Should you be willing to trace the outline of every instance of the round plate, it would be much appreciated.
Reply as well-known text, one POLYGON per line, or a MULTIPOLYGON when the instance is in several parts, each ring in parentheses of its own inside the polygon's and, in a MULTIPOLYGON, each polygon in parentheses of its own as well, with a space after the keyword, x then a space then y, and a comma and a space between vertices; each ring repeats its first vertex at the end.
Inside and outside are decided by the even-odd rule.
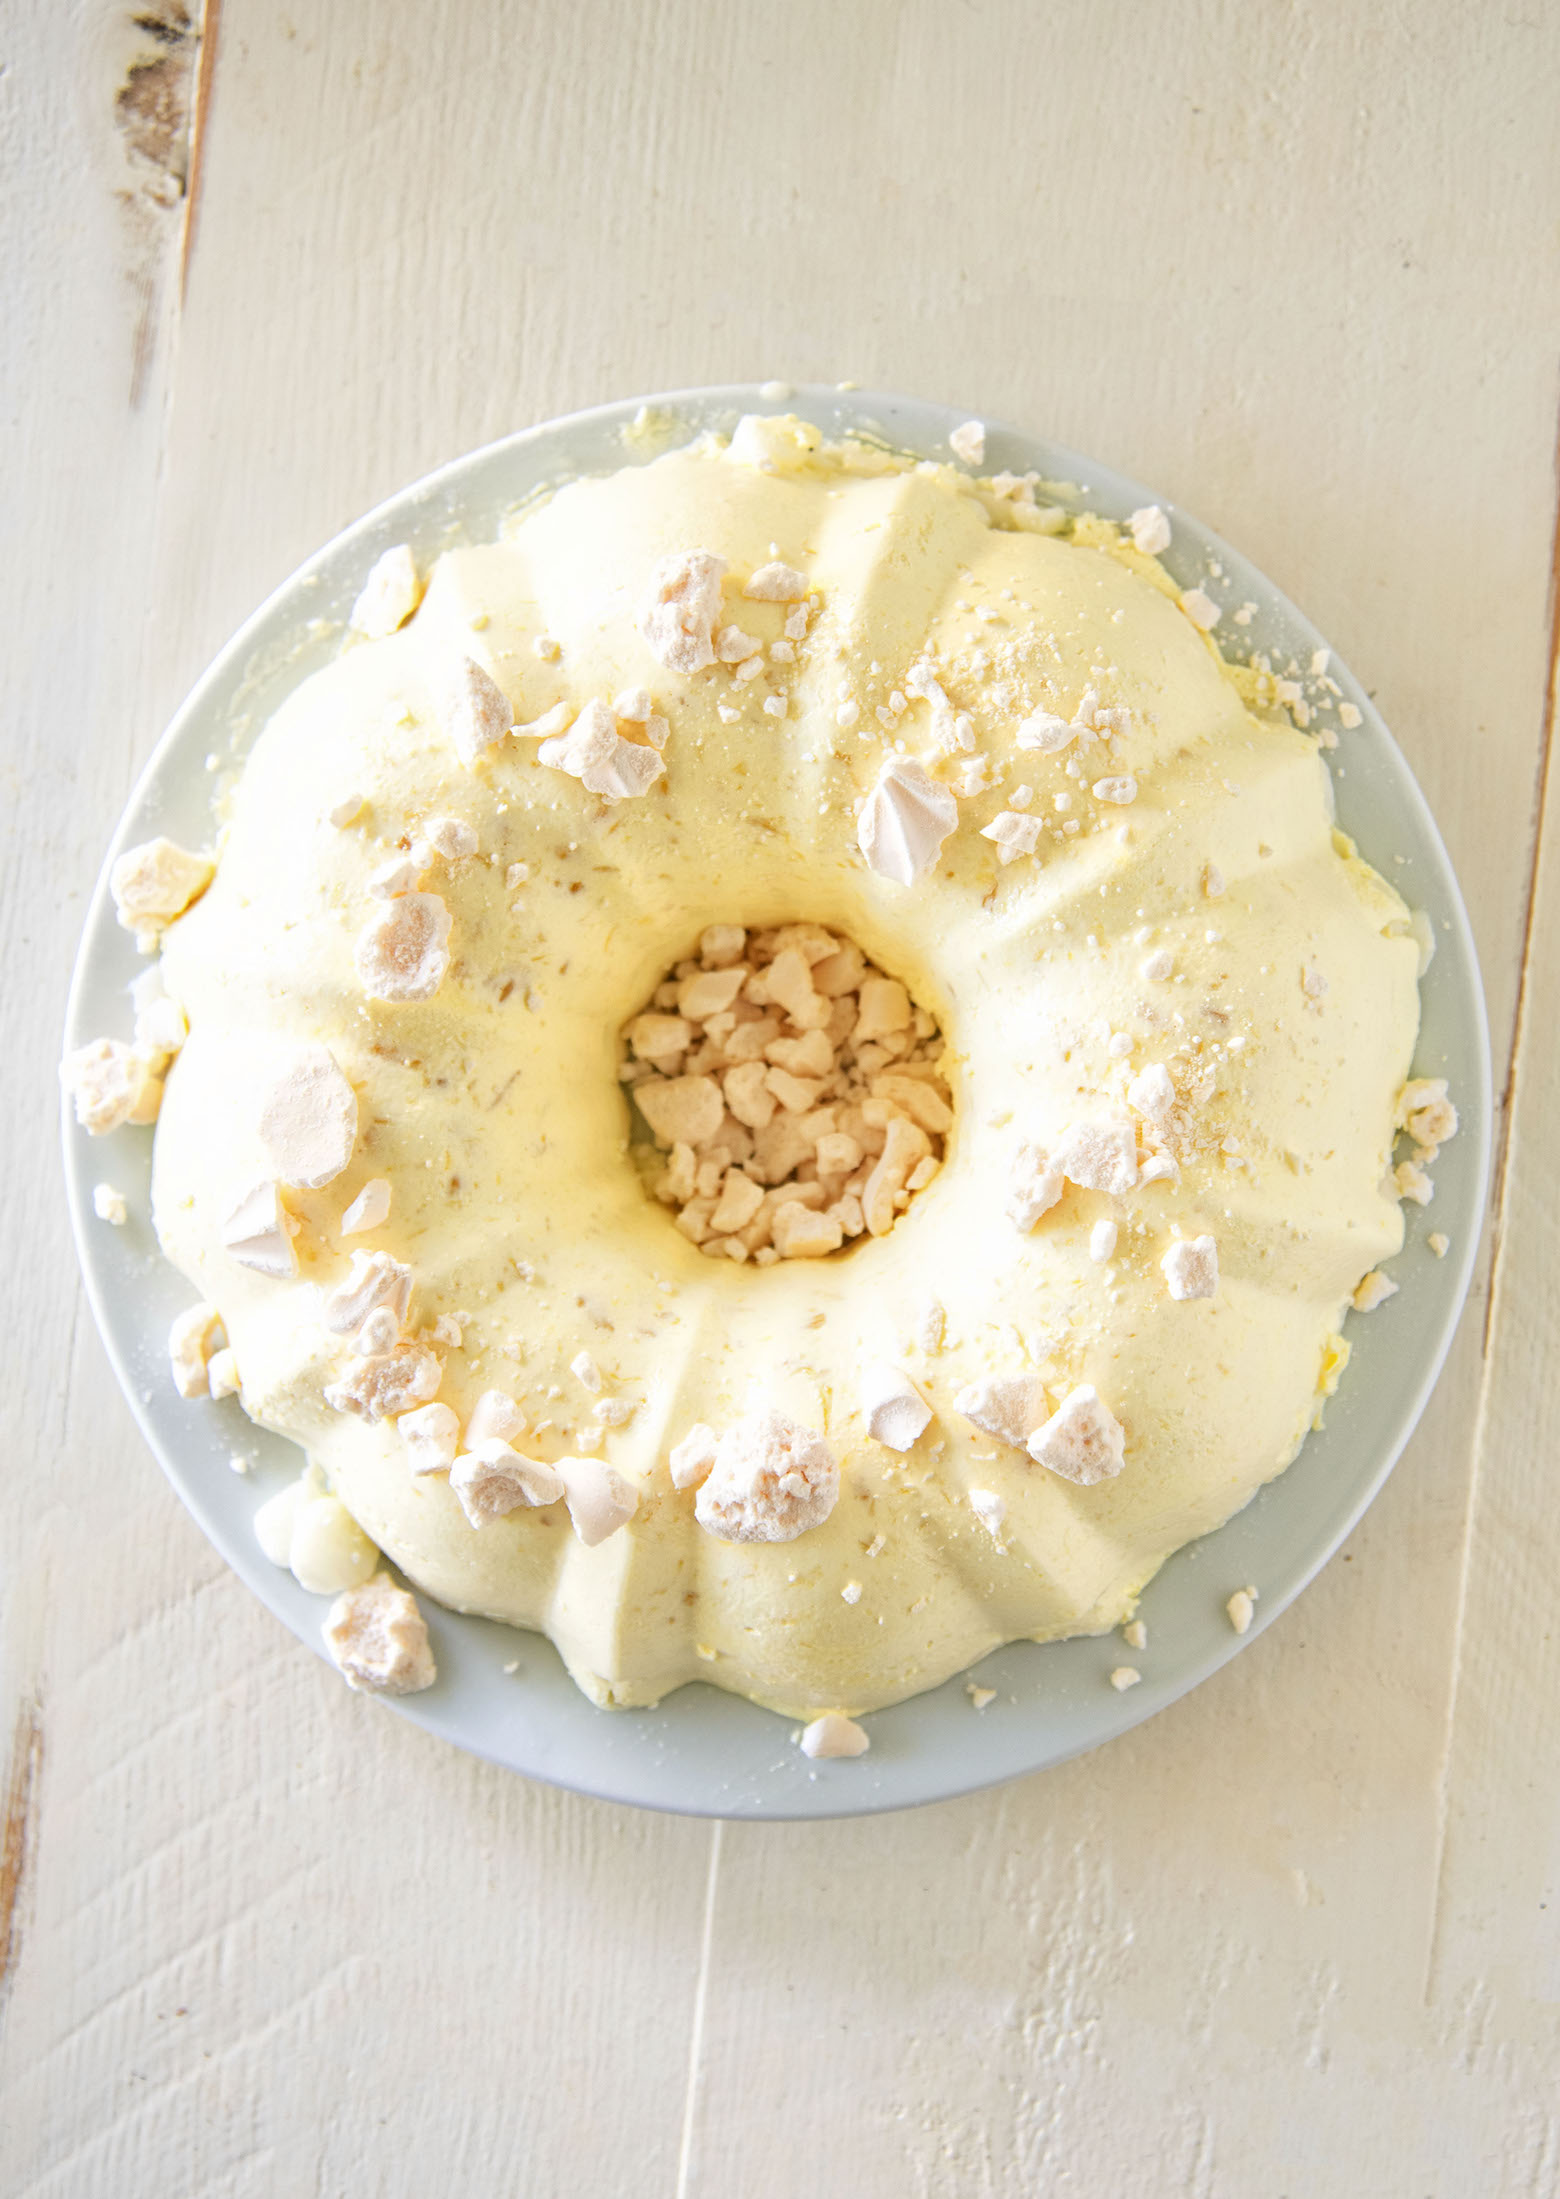
MULTIPOLYGON (((1335 1550, 1379 1489, 1417 1422, 1442 1364, 1467 1291, 1482 1220, 1491 1120, 1488 1041, 1473 941, 1450 863, 1421 792, 1364 689, 1334 657, 1328 671, 1361 716, 1333 753, 1340 823, 1433 926, 1437 952, 1424 980, 1416 1073, 1450 1078, 1463 1132, 1437 1162, 1434 1216, 1410 1205, 1398 1295, 1367 1319, 1350 1317, 1353 1363, 1295 1464, 1222 1529, 1172 1557, 1141 1600, 1151 1647, 1125 1654, 1119 1635, 997 1650, 977 1670, 996 1698, 977 1714, 961 1678, 870 1718, 871 1753, 855 1761, 813 1763, 800 1753, 790 1722, 703 1684, 684 1687, 653 1711, 600 1711, 578 1693, 546 1639, 424 1604, 439 1668, 435 1688, 394 1705, 398 1713, 480 1755, 573 1790, 650 1807, 737 1818, 806 1818, 882 1811, 956 1795, 1057 1763, 1126 1731, 1205 1679, 1280 1614, 1335 1550), (1224 1600, 1247 1583, 1261 1591, 1252 1633, 1235 1636, 1224 1600), (1131 1653, 1142 1685, 1117 1694, 1107 1677, 1131 1653), (1451 1255, 1437 1260, 1422 1242, 1432 1227, 1450 1235, 1451 1255)), ((864 432, 911 453, 944 457, 961 412, 896 396, 766 388, 704 389, 608 406, 529 429, 428 475, 336 538, 287 581, 225 647, 178 713, 143 774, 109 855, 162 831, 193 846, 209 841, 213 791, 292 687, 336 654, 341 627, 367 569, 386 546, 408 540, 423 567, 451 544, 491 540, 512 510, 543 487, 631 463, 645 441, 623 434, 645 406, 673 443, 752 411, 797 411, 829 433, 864 432)), ((130 1128, 91 1141, 65 1111, 65 1164, 77 1243, 95 1319, 139 1424, 177 1491, 227 1562, 316 1655, 326 1606, 262 1557, 251 1526, 257 1503, 299 1470, 298 1450, 247 1421, 236 1402, 186 1403, 170 1383, 165 1338, 190 1289, 159 1253, 149 1221, 150 1136, 130 1128), (129 1197, 131 1222, 117 1230, 94 1218, 92 1188, 105 1179, 129 1197)), ((1248 627, 1222 626, 1221 639, 1286 665, 1326 646, 1307 620, 1234 549, 1148 489, 1069 451, 1015 431, 987 426, 986 469, 1039 470, 1059 502, 1118 518, 1158 500, 1175 522, 1167 565, 1184 587, 1205 581, 1217 560, 1220 601, 1257 606, 1248 627)), ((84 931, 69 1007, 67 1045, 130 1031, 127 985, 144 965, 113 914, 104 868, 84 931)))

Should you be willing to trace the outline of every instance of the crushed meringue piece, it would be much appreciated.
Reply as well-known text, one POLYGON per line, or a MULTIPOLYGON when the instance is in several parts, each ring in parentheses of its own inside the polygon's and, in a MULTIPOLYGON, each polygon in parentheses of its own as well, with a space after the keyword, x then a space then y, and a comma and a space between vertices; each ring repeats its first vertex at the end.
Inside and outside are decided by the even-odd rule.
POLYGON ((983 1488, 973 1488, 967 1493, 971 1510, 993 1538, 997 1538, 1006 1519, 1006 1503, 1000 1494, 983 1488))
POLYGON ((535 1508, 553 1504, 565 1496, 565 1485, 560 1475, 548 1466, 518 1454, 507 1442, 495 1436, 473 1441, 468 1434, 466 1451, 455 1459, 449 1470, 449 1484, 471 1526, 478 1529, 520 1508, 535 1508))
POLYGON ((1110 1260, 1116 1248, 1118 1236, 1118 1225, 1113 1219, 1103 1218, 1092 1226, 1089 1241, 1089 1258, 1096 1264, 1103 1264, 1110 1260))
POLYGON ((760 655, 763 645, 759 638, 734 625, 728 625, 720 630, 715 640, 716 656, 721 663, 739 666, 760 655))
POLYGON ((1170 547, 1172 536, 1171 526, 1165 513, 1157 504, 1137 509, 1130 515, 1129 526, 1134 546, 1143 554, 1157 557, 1170 547))
POLYGON ((1344 702, 1339 705, 1338 714, 1340 724, 1347 730, 1356 730, 1363 722, 1362 714, 1356 706, 1349 702, 1344 702))
POLYGON ((1163 1255, 1160 1264, 1167 1281, 1170 1296, 1177 1301, 1211 1298, 1216 1295, 1219 1277, 1216 1240, 1209 1234, 1192 1239, 1175 1241, 1163 1255))
POLYGON ((1122 1628, 1123 1639, 1127 1646, 1137 1651, 1141 1651, 1146 1648, 1148 1641, 1147 1627, 1141 1619, 1134 1619, 1122 1628))
POLYGON ((340 1223, 340 1233, 345 1236, 370 1232, 382 1227, 389 1217, 392 1200, 392 1186, 387 1178, 374 1178, 365 1183, 357 1196, 344 1211, 340 1223))
POLYGON ((446 861, 456 861, 474 856, 478 851, 479 837, 475 828, 467 822, 452 816, 442 815, 429 820, 424 829, 425 840, 435 854, 446 861))
POLYGON ((1003 1211, 1021 1232, 1027 1234, 1032 1231, 1039 1219, 1061 1200, 1065 1187, 1063 1173, 1040 1147, 1025 1140, 1018 1147, 1010 1164, 1003 1211))
POLYGON ((459 1420, 452 1407, 442 1402, 432 1402, 403 1415, 397 1420, 397 1429, 411 1455, 411 1472, 418 1476, 447 1471, 453 1464, 459 1449, 459 1420))
POLYGON ((1158 949, 1146 957, 1139 967, 1139 974, 1147 982, 1158 983, 1167 981, 1174 973, 1174 957, 1168 950, 1158 949))
POLYGON ((516 724, 513 730, 518 737, 540 741, 566 732, 576 714, 568 703, 559 701, 534 720, 516 724))
POLYGON ((1229 1623, 1236 1635, 1244 1635, 1250 1628, 1254 1615, 1253 1593, 1247 1589, 1237 1589, 1226 1601, 1225 1608, 1229 1623))
POLYGON ((208 1361, 214 1350, 220 1319, 216 1307, 200 1302, 176 1315, 169 1332, 169 1354, 174 1384, 180 1396, 191 1399, 209 1394, 208 1361))
POLYGON ((1110 1685, 1118 1692, 1123 1692, 1140 1683, 1142 1676, 1138 1669, 1128 1666, 1119 1666, 1111 1671, 1109 1678, 1110 1685))
POLYGON ((436 993, 448 967, 451 918, 445 902, 436 894, 409 892, 385 904, 359 935, 355 949, 355 965, 367 992, 376 999, 397 1004, 426 1000, 436 993))
POLYGON ((1459 1119, 1455 1105, 1449 1100, 1447 1079, 1412 1079, 1404 1085, 1397 1104, 1397 1122, 1421 1150, 1418 1159, 1433 1160, 1441 1145, 1450 1141, 1457 1133, 1459 1119))
POLYGON ((322 1630, 328 1651, 351 1688, 400 1696, 421 1691, 433 1685, 437 1675, 424 1620, 412 1595, 397 1586, 387 1573, 379 1572, 362 1585, 345 1591, 334 1603, 322 1630))
POLYGON ((1137 778, 1130 775, 1102 778, 1092 783, 1091 792, 1096 799, 1110 805, 1127 806, 1135 802, 1139 790, 1137 778))
POLYGON ((73 1105, 77 1122, 93 1136, 104 1135, 125 1124, 144 1125, 156 1120, 164 1088, 147 1057, 138 1050, 117 1040, 101 1039, 73 1051, 61 1063, 59 1072, 62 1088, 73 1105))
POLYGON ((365 797, 358 790, 350 790, 333 804, 326 813, 331 826, 345 828, 354 822, 362 813, 365 806, 365 797))
POLYGON ((1092 1486, 1121 1472, 1124 1464, 1124 1430, 1101 1400, 1093 1384, 1079 1384, 1069 1392, 1056 1412, 1030 1436, 1026 1448, 1037 1463, 1078 1486, 1092 1486))
POLYGON ((625 1525, 638 1509, 638 1496, 632 1485, 615 1469, 602 1461, 586 1457, 571 1457, 558 1460, 553 1470, 561 1480, 573 1530, 581 1543, 592 1548, 625 1525))
POLYGON ((120 925, 137 934, 157 933, 178 917, 205 891, 216 871, 212 860, 185 849, 164 836, 125 851, 115 861, 110 872, 110 889, 120 925))
POLYGON ((769 474, 785 473, 805 463, 822 441, 821 430, 793 415, 775 416, 748 414, 740 417, 726 450, 729 461, 749 465, 769 474))
POLYGON ((1137 1186, 1139 1178, 1135 1132, 1129 1118, 1111 1115, 1080 1120, 1068 1128, 1051 1156, 1051 1167, 1080 1187, 1122 1196, 1137 1186))
POLYGON ((336 1411, 353 1413, 371 1422, 402 1415, 435 1397, 442 1375, 440 1363, 434 1352, 410 1343, 399 1343, 388 1356, 355 1359, 343 1376, 324 1390, 325 1401, 336 1411))
POLYGON ((669 1470, 674 1487, 680 1490, 698 1486, 707 1476, 715 1460, 718 1439, 714 1430, 703 1422, 693 1425, 669 1453, 669 1470))
POLYGON ((515 1400, 503 1391, 493 1388, 483 1392, 469 1415, 465 1438, 468 1449, 475 1449, 483 1442, 496 1440, 513 1445, 524 1431, 524 1418, 515 1400))
POLYGON ((241 1197, 223 1224, 222 1241, 235 1261, 259 1273, 280 1278, 291 1278, 298 1273, 297 1255, 279 1185, 272 1179, 257 1183, 241 1197))
POLYGON ((640 614, 639 631, 658 661, 669 670, 687 674, 698 672, 714 662, 713 630, 722 610, 721 583, 726 571, 725 560, 704 550, 693 550, 662 558, 652 571, 650 591, 640 614))
POLYGON ((718 1539, 735 1542, 774 1542, 790 1540, 823 1523, 835 1506, 839 1489, 839 1469, 834 1454, 820 1435, 804 1428, 772 1406, 762 1406, 730 1425, 718 1439, 714 1463, 697 1496, 695 1511, 699 1524, 718 1539))
POLYGON ((1427 1206, 1434 1198, 1434 1183, 1426 1170, 1413 1161, 1404 1161, 1396 1166, 1393 1172, 1394 1189, 1399 1197, 1421 1206, 1427 1206))
POLYGON ((445 669, 436 694, 436 710, 441 725, 463 764, 472 769, 515 728, 514 710, 505 692, 482 666, 463 654, 445 669))
POLYGON ((544 741, 538 752, 539 763, 577 778, 587 790, 610 802, 641 797, 667 769, 663 758, 655 748, 627 740, 619 734, 609 706, 594 699, 581 710, 565 736, 544 741))
POLYGON ((933 1414, 922 1396, 902 1370, 885 1361, 871 1361, 862 1370, 860 1380, 860 1407, 869 1436, 898 1452, 909 1452, 929 1424, 933 1414))
POLYGON ((946 1312, 941 1302, 934 1298, 927 1298, 916 1313, 913 1330, 913 1341, 922 1352, 929 1356, 937 1354, 943 1347, 946 1325, 946 1312))
POLYGON ((383 1251, 354 1250, 348 1275, 322 1305, 322 1318, 327 1329, 333 1334, 349 1334, 359 1330, 369 1314, 381 1306, 389 1307, 399 1324, 405 1323, 410 1304, 413 1280, 412 1269, 383 1251))
POLYGON ((597 1365, 588 1353, 580 1351, 570 1363, 570 1370, 587 1390, 598 1394, 603 1388, 603 1378, 597 1365))
POLYGON ((399 1324, 393 1312, 387 1307, 381 1305, 368 1315, 353 1339, 351 1348, 357 1357, 374 1359, 383 1358, 394 1350, 399 1334, 399 1324))
POLYGON ((409 545, 402 543, 385 550, 371 568, 349 614, 348 627, 369 639, 384 639, 398 630, 414 614, 423 592, 415 560, 409 545))
POLYGON ((807 584, 804 576, 795 569, 780 562, 771 562, 755 570, 741 592, 748 600, 793 603, 806 596, 807 584))
POLYGON ((949 444, 957 457, 965 464, 977 467, 985 461, 985 426, 979 420, 970 420, 955 428, 948 437, 949 444))
POLYGON ((870 1747, 870 1738, 862 1726, 842 1713, 829 1712, 810 1722, 802 1731, 799 1744, 804 1754, 813 1759, 855 1758, 867 1752, 870 1747))
POLYGON ((1176 1104, 1175 1087, 1168 1070, 1162 1063, 1150 1063, 1128 1084, 1127 1096, 1129 1105, 1146 1118, 1156 1123, 1163 1123, 1174 1111, 1176 1104))
POLYGON ((997 1690, 990 1687, 981 1686, 970 1680, 965 1687, 965 1691, 973 1707, 978 1711, 982 1711, 996 1698, 997 1690))
POLYGON ((1081 728, 1051 712, 1038 709, 1016 727, 1014 735, 1015 744, 1020 748, 1037 750, 1043 753, 1059 753, 1073 741, 1081 728))
MULTIPOLYGON (((355 1092, 327 1047, 310 1042, 293 1047, 286 1063, 261 1096, 258 1118, 258 1132, 284 1185, 317 1190, 329 1184, 349 1166, 358 1135, 358 1105, 355 1092)), ((404 902, 391 905, 384 914, 390 918, 404 902)))
POLYGON ((1354 1310, 1364 1313, 1372 1312, 1398 1292, 1400 1286, 1379 1269, 1370 1271, 1361 1279, 1352 1296, 1354 1310))
POLYGON ((999 813, 981 832, 981 836, 996 843, 1003 866, 1035 853, 1043 826, 1043 818, 1006 809, 999 813))
POLYGON ((1444 1259, 1450 1250, 1451 1240, 1446 1233, 1437 1231, 1430 1234, 1426 1240, 1428 1248, 1437 1259, 1444 1259))
POLYGON ((933 780, 913 758, 896 756, 884 765, 860 812, 857 841, 872 871, 903 886, 912 886, 935 862, 943 844, 958 824, 957 802, 950 790, 933 780))
POLYGON ((1180 602, 1181 607, 1193 624, 1205 633, 1217 625, 1222 615, 1220 606, 1199 587, 1181 593, 1180 602))
POLYGON ((115 1227, 124 1227, 128 1218, 128 1207, 124 1195, 107 1182, 101 1182, 94 1187, 92 1198, 93 1211, 97 1218, 115 1227))
POLYGON ((955 1396, 954 1409, 981 1431, 1014 1448, 1024 1450, 1046 1417, 1048 1406, 1044 1383, 1036 1375, 986 1376, 965 1387, 955 1396))

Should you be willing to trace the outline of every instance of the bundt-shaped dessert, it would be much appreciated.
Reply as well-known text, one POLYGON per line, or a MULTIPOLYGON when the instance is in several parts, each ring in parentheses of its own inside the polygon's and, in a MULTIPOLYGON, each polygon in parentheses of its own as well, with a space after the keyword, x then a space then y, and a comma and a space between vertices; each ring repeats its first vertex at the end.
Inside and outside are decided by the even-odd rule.
MULTIPOLYGON (((181 1348, 195 1388, 219 1320, 246 1411, 301 1444, 317 1471, 295 1515, 325 1532, 325 1485, 413 1586, 448 1605, 547 1632, 592 1700, 642 1706, 697 1678, 795 1715, 868 1710, 930 1687, 1004 1641, 1110 1629, 1170 1552, 1224 1521, 1293 1458, 1338 1370, 1350 1295, 1403 1240, 1390 1154, 1417 1027, 1418 950, 1404 905, 1337 830, 1319 744, 1220 659, 1209 596, 1180 593, 1151 553, 1169 534, 1152 511, 1129 530, 1046 506, 1033 484, 821 441, 802 421, 768 419, 552 493, 491 546, 447 551, 427 579, 394 551, 370 575, 339 661, 303 682, 254 743, 222 825, 215 878, 184 913, 138 909, 174 856, 138 850, 130 919, 164 931, 163 982, 189 1022, 155 1133, 155 1223, 204 1305, 181 1348)), ((405 1604, 369 1553, 345 1562, 356 1673, 425 1684, 405 1604)))

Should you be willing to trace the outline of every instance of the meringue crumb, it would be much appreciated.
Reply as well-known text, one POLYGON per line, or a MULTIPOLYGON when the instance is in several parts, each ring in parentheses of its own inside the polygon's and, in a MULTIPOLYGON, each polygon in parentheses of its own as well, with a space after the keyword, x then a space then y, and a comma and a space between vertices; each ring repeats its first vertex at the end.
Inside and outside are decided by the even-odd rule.
POLYGON ((979 466, 985 459, 985 425, 977 420, 969 420, 952 431, 948 438, 950 447, 961 461, 972 466, 979 466))
POLYGON ((93 1211, 97 1218, 115 1227, 123 1227, 128 1220, 128 1207, 124 1196, 113 1186, 105 1182, 95 1186, 92 1196, 93 1211))
POLYGON ((1134 511, 1128 522, 1134 545, 1143 555, 1158 556, 1170 546, 1172 535, 1169 520, 1160 506, 1151 505, 1134 511))
POLYGON ((1234 1591, 1227 1600, 1225 1608, 1230 1626, 1239 1635, 1244 1635, 1250 1628, 1254 1614, 1255 1591, 1249 1588, 1234 1591))
POLYGON ((973 1681, 966 1682, 965 1691, 973 1707, 978 1711, 983 1710, 996 1699, 997 1689, 979 1685, 973 1681))
POLYGON ((1146 1624, 1140 1619, 1134 1619, 1122 1628, 1122 1637, 1127 1646, 1135 1650, 1140 1651, 1146 1648, 1148 1640, 1146 1624))
POLYGON ((841 1590, 842 1601, 850 1605, 854 1605, 859 1602, 862 1592, 862 1584, 858 1581, 852 1580, 845 1583, 841 1590))
POLYGON ((1379 1269, 1370 1271, 1363 1277, 1353 1293, 1352 1302, 1355 1309, 1363 1313, 1372 1312, 1398 1292, 1400 1286, 1379 1269))
POLYGON ((1352 703, 1344 702, 1338 708, 1339 723, 1347 730, 1354 730, 1360 727, 1363 721, 1361 712, 1352 703))
POLYGON ((1220 607, 1200 587, 1183 592, 1180 598, 1181 607, 1193 624, 1206 633, 1217 625, 1222 615, 1220 607))
POLYGON ((1136 1668, 1129 1666, 1121 1666, 1113 1669, 1109 1676, 1110 1685, 1118 1692, 1123 1692, 1140 1683, 1142 1675, 1136 1668))
POLYGON ((1437 1259, 1444 1259, 1450 1249, 1450 1239, 1445 1233, 1437 1231, 1430 1234, 1427 1240, 1428 1248, 1437 1259))
POLYGON ((870 1738, 859 1724, 841 1713, 830 1712, 812 1721, 802 1731, 799 1744, 804 1754, 811 1758, 839 1758, 860 1756, 870 1748, 870 1738))

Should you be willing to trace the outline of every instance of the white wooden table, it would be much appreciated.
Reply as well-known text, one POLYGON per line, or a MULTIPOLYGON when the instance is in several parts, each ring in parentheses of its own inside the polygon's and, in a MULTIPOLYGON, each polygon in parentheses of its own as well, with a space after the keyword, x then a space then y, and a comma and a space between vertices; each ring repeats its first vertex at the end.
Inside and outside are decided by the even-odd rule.
POLYGON ((660 0, 456 0, 210 0, 191 26, 174 0, 14 0, 0 18, 5 415, 5 1260, 10 1308, 0 1498, 8 1813, 0 1862, 0 2189, 15 2199, 446 2192, 742 2198, 996 2194, 1407 2199, 1560 2192, 1560 1470, 1555 1437, 1560 786, 1544 794, 1552 675, 1560 173, 1552 156, 1560 22, 1554 9, 998 0, 660 0), (64 988, 87 888, 135 769, 207 656, 299 557, 380 496, 444 457, 550 413, 643 389, 766 376, 899 387, 1033 426, 1156 483, 1248 549, 1372 681, 1438 812, 1474 910, 1505 1097, 1493 1243, 1452 1364, 1412 1448, 1350 1547, 1283 1622, 1194 1697, 1099 1755, 991 1795, 886 1820, 785 1829, 666 1820, 573 1799, 469 1761, 349 1695, 228 1577, 142 1450, 84 1311, 57 1186, 54 1081, 64 988))

